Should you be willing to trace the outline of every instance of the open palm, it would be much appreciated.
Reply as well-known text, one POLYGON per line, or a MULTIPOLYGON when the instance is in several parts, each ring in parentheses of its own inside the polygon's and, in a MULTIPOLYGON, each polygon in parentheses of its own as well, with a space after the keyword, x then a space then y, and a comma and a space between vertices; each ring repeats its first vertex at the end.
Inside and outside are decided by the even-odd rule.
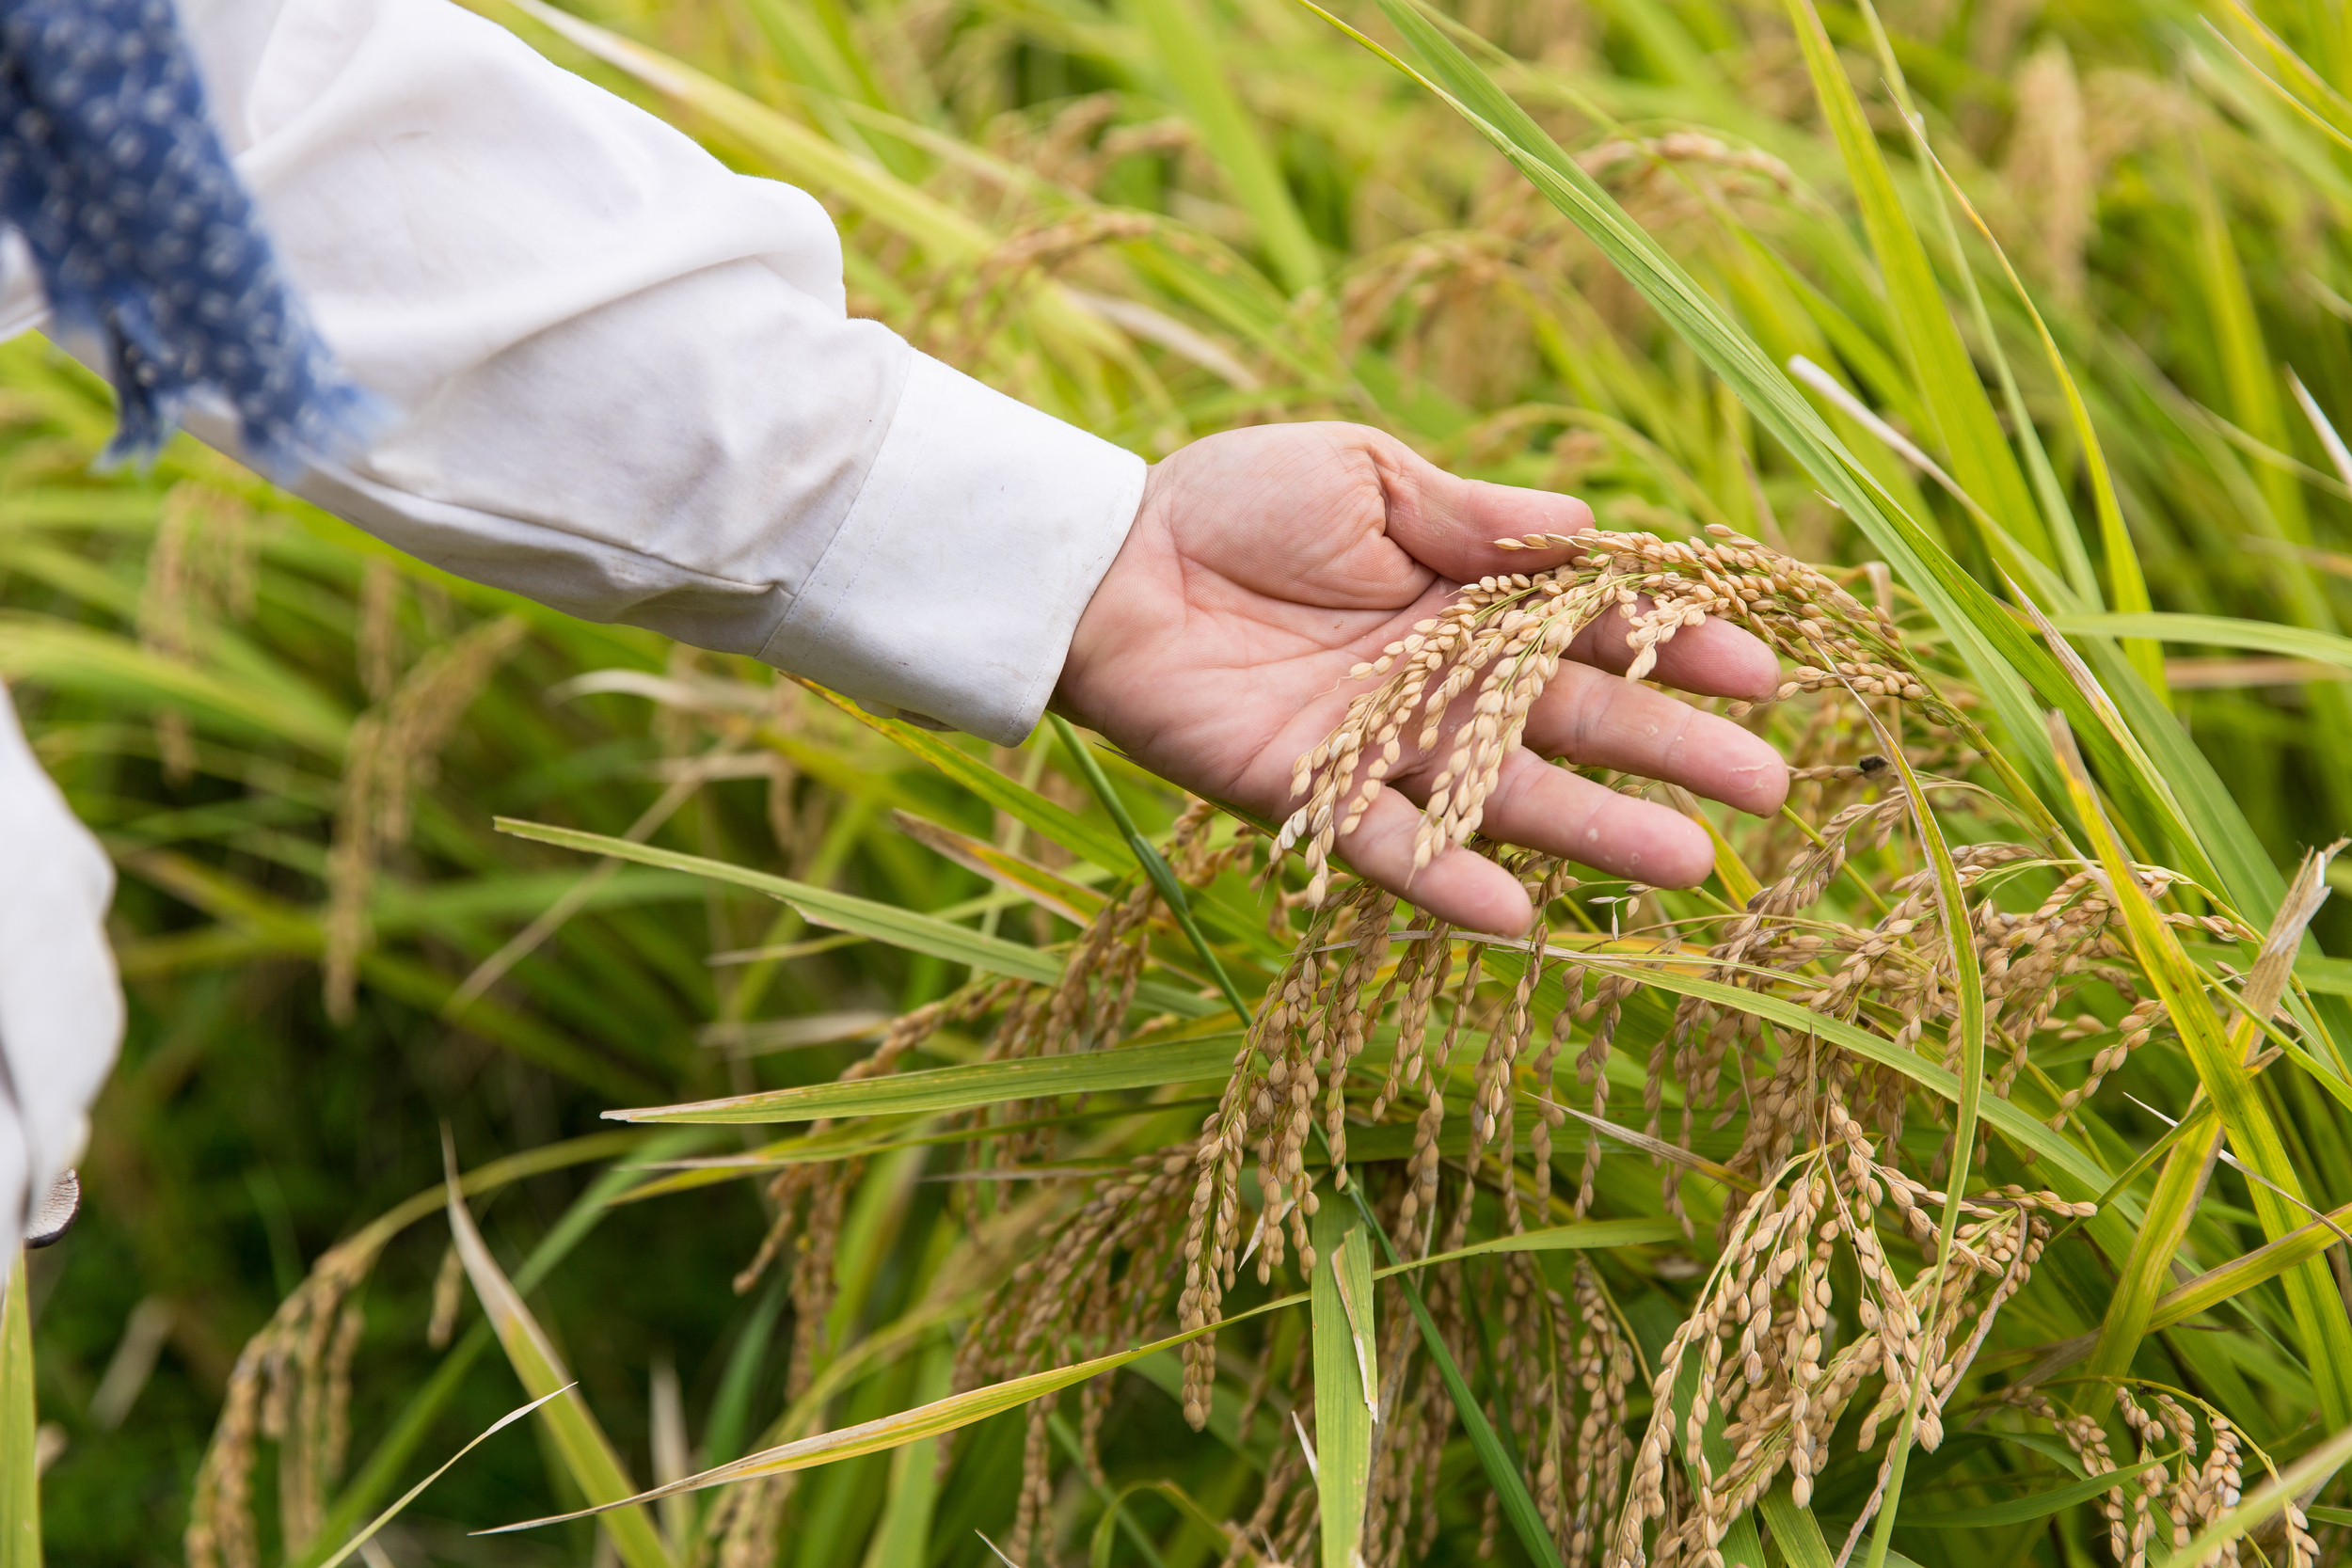
MULTIPOLYGON (((1455 583, 1557 564, 1566 552, 1502 551, 1492 541, 1534 532, 1574 534, 1591 526, 1591 511, 1573 498, 1455 479, 1369 427, 1325 422, 1240 430, 1201 439, 1152 467, 1135 527, 1079 624, 1055 701, 1061 711, 1099 730, 1148 768, 1191 789, 1279 820, 1292 810, 1293 764, 1337 725, 1359 687, 1347 673, 1445 604, 1455 583)), ((1713 863, 1707 832, 1671 808, 1621 794, 1543 760, 1548 756, 1640 773, 1754 813, 1776 811, 1787 791, 1787 768, 1773 749, 1735 723, 1618 677, 1630 657, 1614 615, 1585 629, 1530 717, 1523 748, 1507 761, 1483 819, 1486 835, 1654 885, 1684 886, 1702 880, 1713 863)), ((1426 780, 1450 748, 1442 739, 1430 754, 1408 753, 1338 853, 1356 870, 1458 926, 1503 934, 1523 934, 1534 913, 1517 879, 1481 856, 1450 847, 1415 875, 1412 845, 1426 780)), ((1778 679, 1777 660, 1762 643, 1734 626, 1709 620, 1664 646, 1654 677, 1692 692, 1738 697, 1768 695, 1778 679)))

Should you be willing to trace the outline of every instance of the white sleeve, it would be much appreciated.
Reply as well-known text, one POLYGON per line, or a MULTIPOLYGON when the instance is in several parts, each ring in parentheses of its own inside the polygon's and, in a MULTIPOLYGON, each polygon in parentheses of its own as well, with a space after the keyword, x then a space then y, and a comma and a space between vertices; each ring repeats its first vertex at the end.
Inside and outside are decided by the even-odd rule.
POLYGON ((0 1260, 13 1257, 32 1204, 78 1156, 87 1134, 87 1112, 115 1058, 124 1010, 103 924, 113 887, 112 870, 99 845, 72 815, 25 741, 5 689, 0 689, 0 1260))
MULTIPOLYGON (((404 417, 361 462, 305 476, 301 494, 425 561, 586 617, 642 625, 716 650, 752 655, 858 697, 1011 743, 1028 732, 1055 686, 1076 620, 1124 538, 1142 492, 1141 459, 995 392, 914 350, 881 325, 846 316, 838 238, 818 201, 791 186, 731 172, 678 131, 544 59, 503 30, 442 0, 181 0, 218 121, 290 274, 345 367, 404 417)), ((0 306, 0 332, 36 324, 40 308, 22 284, 0 306)), ((233 449, 226 423, 189 420, 200 436, 233 449)))

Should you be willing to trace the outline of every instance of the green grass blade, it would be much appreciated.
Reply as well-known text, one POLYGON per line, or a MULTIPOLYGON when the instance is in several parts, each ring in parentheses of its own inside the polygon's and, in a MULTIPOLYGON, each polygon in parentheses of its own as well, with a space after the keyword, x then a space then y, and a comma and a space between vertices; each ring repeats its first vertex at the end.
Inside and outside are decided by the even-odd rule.
POLYGON ((787 1277, 779 1274, 769 1280, 730 1353, 714 1395, 700 1446, 703 1464, 719 1464, 739 1457, 746 1435, 751 1407, 758 1390, 770 1345, 786 1300, 787 1277))
MULTIPOLYGON (((286 902, 215 867, 172 851, 150 850, 117 855, 119 866, 229 925, 248 930, 277 951, 315 959, 324 951, 325 936, 321 911, 286 902)), ((612 1061, 564 1033, 489 996, 478 996, 450 1014, 448 1022, 520 1057, 564 1075, 610 1098, 634 1098, 655 1084, 642 1069, 612 1061)), ((358 964, 364 984, 435 1016, 446 1009, 459 981, 408 956, 378 948, 364 952, 358 964)))
MULTIPOLYGON (((542 1419, 574 1482, 592 1501, 619 1503, 634 1492, 616 1451, 580 1397, 553 1346, 484 1243, 461 1195, 453 1150, 446 1147, 445 1159, 449 1172, 448 1212, 454 1243, 489 1322, 519 1382, 545 1404, 547 1396, 566 1394, 542 1410, 542 1419)), ((650 1514, 643 1507, 619 1507, 604 1518, 604 1528, 628 1568, 673 1568, 673 1562, 650 1514)))
MULTIPOLYGON (((2212 870, 2214 886, 2248 919, 2260 922, 2277 909, 2286 882, 2255 832, 2239 800, 2179 720, 2137 676, 2119 647, 2094 639, 2086 643, 2081 658, 2095 669, 2112 700, 2118 728, 2110 731, 2111 752, 2140 772, 2141 800, 2158 804, 2176 828, 2175 848, 2183 865, 2201 864, 2212 870)), ((2101 723, 2108 721, 2097 702, 2091 703, 2101 723)))
MULTIPOLYGON (((2161 1293, 2171 1281, 2174 1257, 2188 1229, 2222 1143, 2222 1127, 2207 1098, 2180 1118, 2177 1142, 2166 1159, 2139 1227, 2133 1255, 2124 1264, 2087 1369, 2093 1378, 2124 1375, 2149 1331, 2161 1293)), ((2262 1028, 2283 993, 2293 959, 2310 922, 2328 895, 2325 878, 2328 855, 2309 856, 2264 941, 2261 955, 2237 998, 2241 1011, 2227 1034, 2226 1050, 2232 1060, 2248 1061, 2262 1028)))
POLYGON ((1230 1553, 1233 1546, 1231 1531, 1180 1485, 1168 1481, 1144 1481, 1128 1483, 1110 1496, 1090 1539, 1089 1558, 1090 1568, 1110 1568, 1113 1529, 1123 1524, 1132 1533, 1136 1531, 1122 1506, 1128 1497, 1147 1491, 1160 1496, 1175 1508, 1181 1517, 1221 1553, 1230 1553))
MULTIPOLYGON (((2091 1375, 2115 1375, 2123 1372, 2145 1334, 2272 1277, 2312 1253, 2319 1232, 2337 1233, 2344 1221, 2325 1215, 2159 1298, 2158 1293, 2171 1279, 2171 1263, 2213 1161, 2221 1150, 2220 1125, 2212 1100, 2201 1096, 2166 1139, 2175 1145, 2141 1227, 2141 1239, 2105 1320, 2090 1361, 2091 1375)), ((2290 963, 2312 917, 2328 896, 2326 875, 2330 855, 2308 856, 2235 1002, 2239 1014, 2230 1030, 2226 1048, 2234 1059, 2248 1059, 2287 985, 2290 963)))
POLYGON ((2115 1293, 2110 1297, 2086 1372, 2094 1378, 2123 1375, 2148 1337, 2159 1296, 2172 1278, 2171 1264, 2188 1227, 2223 1139, 2220 1124, 2213 1120, 2205 1130, 2176 1144, 2165 1159, 2137 1228, 2132 1255, 2123 1261, 2115 1293))
POLYGON ((2043 562, 2057 565, 2058 557, 1967 350, 1952 320, 1924 245, 1900 202, 1883 155, 1812 0, 1788 0, 1788 10, 1819 99, 1836 141, 1887 290, 1888 309, 1958 483, 2043 562))
MULTIPOLYGON (((2141 886, 2081 771, 2069 769, 2070 789, 2137 958, 2166 1006, 2200 1080, 2217 1108, 2230 1143, 2260 1181, 2249 1183, 2251 1201, 2266 1238, 2278 1241, 2302 1226, 2305 1193, 2278 1128, 2257 1092, 2241 1053, 2233 1050, 2205 993, 2203 980, 2141 886)), ((2352 1424, 2352 1329, 2327 1265, 2316 1260, 2298 1264, 2286 1277, 2288 1298, 2323 1410, 2333 1428, 2352 1424)))
POLYGON ((1757 1502, 1756 1509, 1775 1545, 1790 1568, 1836 1568, 1835 1557, 1811 1509, 1799 1508, 1784 1484, 1768 1491, 1757 1502))
POLYGON ((1082 927, 1100 913, 1106 901, 1102 892, 1067 879, 1027 859, 904 811, 894 813, 896 826, 930 849, 1003 887, 1016 891, 1037 906, 1082 927))
POLYGON ((504 1415, 457 1450, 450 1458, 409 1489, 325 1560, 319 1568, 339 1568, 411 1504, 425 1490, 472 1450, 503 1428, 541 1408, 549 1402, 571 1390, 577 1385, 567 1384, 504 1415))
POLYGON ((1065 749, 1073 759, 1121 832, 1129 848, 1203 962, 1232 1010, 1246 1025, 1254 1022, 1253 1014, 1228 974, 1218 954, 1209 943, 1192 913, 1186 893, 1161 854, 1139 832, 1101 766, 1066 720, 1056 714, 1048 717, 1065 749))
POLYGON ((2182 1283, 2156 1301, 2150 1318, 2150 1332, 2168 1328, 2215 1307, 2342 1243, 2340 1231, 2352 1230, 2352 1204, 2346 1204, 2292 1232, 2182 1283))
MULTIPOLYGON (((971 929, 941 918, 710 859, 607 836, 501 817, 493 820, 500 832, 567 848, 687 872, 754 890, 790 905, 813 922, 988 973, 1052 983, 1060 977, 1064 965, 1056 955, 971 929)), ((1216 1011, 1216 1005, 1178 989, 1147 983, 1136 988, 1137 1004, 1192 1018, 1216 1011)))
POLYGON ((849 103, 863 100, 868 107, 879 107, 882 99, 869 72, 859 69, 855 56, 842 50, 816 15, 816 7, 783 4, 781 0, 750 0, 745 7, 795 83, 817 89, 798 95, 803 108, 834 143, 911 180, 919 176, 923 161, 896 137, 866 137, 847 112, 849 103))
POLYGON ((900 1072, 869 1079, 801 1085, 706 1101, 605 1112, 609 1118, 635 1122, 737 1124, 772 1124, 861 1116, 934 1114, 1024 1100, 1161 1086, 1222 1077, 1232 1070, 1238 1031, 1204 1039, 1041 1057, 1015 1058, 900 1072))
MULTIPOLYGON (((2007 253, 1953 175, 1938 161, 1934 166, 1952 201, 1956 202, 1999 262, 2018 302, 2033 325, 2050 368, 2064 395, 2069 416, 2090 483, 2109 579, 2109 600, 2120 613, 2146 613, 2153 605, 2135 546, 2123 518, 2112 469, 2079 386, 2042 315, 2007 253)), ((2159 651, 2151 641, 2126 641, 2125 654, 2158 698, 2170 705, 2159 651)))
POLYGON ((2179 1456, 2175 1453, 2145 1460, 2065 1484, 2050 1491, 1975 1508, 1923 1513, 1913 1512, 1903 1517, 1909 1528, 1934 1529, 1974 1529, 1996 1528, 2037 1520, 2093 1498, 2179 1456))
MULTIPOLYGON (((938 1456, 940 1438, 926 1436, 894 1451, 881 1525, 871 1539, 861 1568, 927 1568, 932 1522, 940 1489, 938 1456)), ((923 1354, 915 1379, 915 1398, 928 1404, 947 1396, 952 1386, 953 1354, 950 1347, 940 1343, 923 1354)))
POLYGON ((1367 1229, 1355 1209, 1336 1201, 1336 1194, 1324 1196, 1311 1226, 1317 1257, 1310 1285, 1321 1568, 1360 1568, 1371 1478, 1374 1430, 1379 1396, 1371 1259, 1367 1229))
MULTIPOLYGON (((409 1400, 327 1512, 318 1538, 297 1568, 318 1568, 328 1543, 343 1539, 391 1489, 414 1451, 429 1434, 434 1420, 456 1394, 468 1372, 493 1341, 488 1323, 478 1321, 442 1359, 441 1364, 409 1400)), ((602 1220, 617 1196, 643 1179, 624 1166, 600 1172, 531 1253, 516 1277, 517 1290, 532 1291, 602 1220)), ((491 1162, 461 1179, 461 1192, 473 1196, 542 1171, 557 1169, 607 1151, 619 1152, 595 1135, 491 1162)), ((447 1206, 446 1184, 422 1192, 375 1223, 404 1225, 447 1206)), ((688 1151, 711 1134, 665 1132, 654 1140, 629 1145, 652 1159, 688 1151)))
MULTIPOLYGON (((1926 200, 1981 349, 1991 363, 2001 392, 2001 410, 2025 458, 2026 467, 2053 546, 2074 594, 2090 608, 2103 605, 2098 582, 2063 486, 2056 473, 1986 305, 1941 182, 1931 176, 1925 182, 1926 200)), ((1879 59, 1881 71, 1902 121, 1921 170, 1939 171, 1942 166, 1927 135, 1925 119, 1912 97, 1896 50, 1871 0, 1861 0, 1860 8, 1879 59)))
POLYGON ((1309 1291, 1315 1348, 1315 1496, 1322 1518, 1322 1568, 1361 1568, 1364 1561, 1364 1512, 1372 1503, 1372 1429, 1382 1401, 1377 1339, 1372 1322, 1372 1247, 1358 1212, 1327 1194, 1315 1212, 1315 1276, 1309 1291))
POLYGON ((1199 129, 1208 152, 1223 171, 1242 207, 1249 214, 1277 277, 1293 295, 1319 284, 1325 273, 1321 255, 1285 184, 1279 166, 1226 77, 1225 62, 1193 0, 1126 0, 1126 8, 1149 36, 1153 62, 1167 76, 1176 96, 1199 129))
MULTIPOLYGON (((1983 1086, 1986 1041, 1986 1001, 1974 928, 1964 889, 1940 825, 1902 746, 1858 692, 1854 700, 1901 779, 1919 845, 1933 868, 1947 947, 1953 966, 1961 1064, 1951 1164, 1938 1235, 1935 1263, 1939 1277, 1947 1270, 1975 1148, 1983 1086)), ((1883 1568, 1902 1497, 1903 1481, 1929 1370, 1923 1362, 1914 1378, 1889 1456, 1889 1475, 1867 1560, 1870 1568, 1883 1568)))
POLYGON ((2062 614, 2050 617, 2052 624, 2064 632, 2223 647, 2268 653, 2352 670, 2352 637, 2273 623, 2218 616, 2164 612, 2097 614, 2062 614))
POLYGON ((1131 859, 1120 841, 1043 796, 976 760, 937 735, 901 721, 871 715, 850 701, 814 684, 807 688, 859 721, 888 738, 991 805, 1104 870, 1124 875, 1131 859))
MULTIPOLYGON (((788 182, 848 203, 912 241, 941 265, 977 264, 997 246, 997 236, 984 225, 876 163, 853 154, 826 136, 679 60, 536 0, 472 0, 485 12, 508 5, 596 57, 663 94, 747 147, 788 182)), ((1079 306, 1059 284, 1049 279, 1037 283, 1025 312, 1028 322, 1071 362, 1082 366, 1100 356, 1133 365, 1132 345, 1100 315, 1079 306)))
MULTIPOLYGON (((2275 367, 2266 347, 2250 284, 2210 171, 2192 147, 2185 180, 2194 224, 2194 259, 2233 423, 2273 451, 2291 451, 2275 367)), ((2298 480, 2274 464, 2257 464, 2254 478, 2269 504, 2269 517, 2284 539, 2306 546, 2312 541, 2298 480)), ((2332 624, 2314 590, 2298 593, 2305 622, 2317 627, 2332 624)))
POLYGON ((28 1290, 24 1251, 16 1248, 4 1282, 0 1282, 0 1568, 40 1568, 42 1558, 39 1473, 37 1468, 38 1427, 28 1290))
POLYGON ((787 1442, 629 1498, 478 1532, 486 1535, 509 1533, 643 1505, 683 1493, 803 1469, 883 1451, 952 1432, 1232 1325, 1308 1302, 1304 1292, 1277 1298, 1251 1309, 1159 1339, 1082 1362, 1002 1382, 868 1421, 787 1442))
POLYGON ((1377 1239, 1391 1266, 1382 1275, 1396 1275, 1432 1361, 1447 1389, 1483 1470, 1501 1501, 1502 1513, 1526 1554, 1540 1568, 1564 1568, 1557 1544, 1547 1528, 1520 1472, 1452 1354, 1408 1271, 1413 1264, 1400 1265, 1394 1243, 1375 1218, 1359 1181, 1350 1180, 1343 1186, 1365 1230, 1377 1239))
POLYGON ((350 718, 323 700, 297 701, 281 686, 263 690, 194 664, 162 656, 125 637, 45 616, 0 612, 0 678, 80 693, 137 713, 159 707, 180 707, 208 723, 218 723, 237 734, 289 740, 326 757, 341 757, 348 736, 350 718))
POLYGON ((1603 1249, 1633 1245, 1669 1243, 1681 1238, 1680 1224, 1669 1218, 1578 1222, 1501 1236, 1403 1263, 1393 1263, 1375 1270, 1375 1278, 1386 1278, 1433 1265, 1468 1259, 1511 1253, 1603 1249))
POLYGON ((487 0, 477 8, 488 11, 507 4, 573 44, 705 117, 769 160, 785 179, 843 200, 911 239, 942 262, 969 261, 985 254, 995 242, 984 226, 873 163, 858 157, 814 130, 672 57, 536 0, 487 0))

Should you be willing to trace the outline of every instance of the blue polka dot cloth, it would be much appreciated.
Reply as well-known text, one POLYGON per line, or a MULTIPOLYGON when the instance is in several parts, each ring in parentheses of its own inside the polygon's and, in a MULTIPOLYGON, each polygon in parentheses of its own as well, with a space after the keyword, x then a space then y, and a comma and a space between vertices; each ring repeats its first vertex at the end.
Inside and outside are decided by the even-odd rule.
POLYGON ((246 460, 275 479, 288 480, 307 466, 356 452, 385 420, 382 404, 344 376, 306 316, 206 114, 202 87, 170 0, 0 0, 0 222, 22 233, 57 326, 99 343, 119 401, 119 428, 100 465, 151 459, 194 401, 234 414, 246 460))

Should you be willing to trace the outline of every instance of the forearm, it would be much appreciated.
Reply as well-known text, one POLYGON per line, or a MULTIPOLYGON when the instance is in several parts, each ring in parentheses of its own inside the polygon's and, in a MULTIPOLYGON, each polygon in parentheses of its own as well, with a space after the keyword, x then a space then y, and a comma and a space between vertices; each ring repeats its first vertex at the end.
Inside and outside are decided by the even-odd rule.
MULTIPOLYGON (((1139 460, 927 360, 882 325, 845 314, 837 238, 824 211, 804 192, 730 172, 679 133, 537 56, 503 31, 440 0, 188 0, 184 12, 229 148, 323 332, 356 378, 394 404, 403 420, 358 463, 309 474, 294 486, 309 498, 432 562, 590 618, 644 625, 711 649, 753 655, 858 695, 1008 740, 1026 732, 1052 689, 1076 619, 1131 523, 1143 475, 1139 460)), ((230 444, 223 423, 189 421, 215 444, 230 444)))

